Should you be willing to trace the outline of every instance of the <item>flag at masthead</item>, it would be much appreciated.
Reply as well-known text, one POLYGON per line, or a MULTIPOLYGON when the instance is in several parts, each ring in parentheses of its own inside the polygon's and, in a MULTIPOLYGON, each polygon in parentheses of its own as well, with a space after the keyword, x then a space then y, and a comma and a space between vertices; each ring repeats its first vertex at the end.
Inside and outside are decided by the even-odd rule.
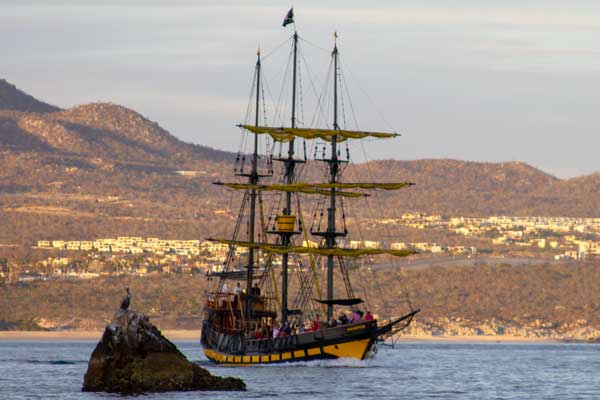
POLYGON ((284 19, 282 26, 285 27, 289 24, 294 23, 294 19, 293 8, 291 8, 287 13, 284 19))

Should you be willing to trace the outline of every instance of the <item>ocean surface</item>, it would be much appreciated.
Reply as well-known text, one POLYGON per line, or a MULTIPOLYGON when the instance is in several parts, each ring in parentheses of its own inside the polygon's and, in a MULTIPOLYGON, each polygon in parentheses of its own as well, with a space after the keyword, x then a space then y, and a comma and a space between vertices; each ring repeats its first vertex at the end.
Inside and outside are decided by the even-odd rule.
MULTIPOLYGON (((206 361, 197 342, 175 342, 188 357, 216 374, 240 377, 247 383, 248 392, 192 392, 170 393, 136 396, 137 399, 325 399, 329 400, 370 399, 600 399, 600 345, 588 344, 553 344, 447 343, 425 342, 396 344, 395 348, 381 348, 376 358, 368 361, 338 360, 272 366, 236 368, 215 366, 206 361)), ((80 392, 83 377, 95 342, 79 341, 50 341, 42 342, 20 341, 0 341, 0 399, 123 399, 123 396, 80 392)))

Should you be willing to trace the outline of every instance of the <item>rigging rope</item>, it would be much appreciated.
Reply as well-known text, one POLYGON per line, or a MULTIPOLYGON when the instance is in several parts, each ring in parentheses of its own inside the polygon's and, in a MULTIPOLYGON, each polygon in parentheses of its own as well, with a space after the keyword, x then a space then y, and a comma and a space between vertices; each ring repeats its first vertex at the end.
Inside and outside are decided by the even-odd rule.
MULTIPOLYGON (((359 129, 359 127, 354 106, 349 91, 349 86, 346 81, 346 75, 340 59, 338 57, 340 68, 340 74, 344 83, 343 87, 345 88, 356 129, 359 129)), ((379 108, 375 107, 374 101, 358 82, 357 78, 354 78, 355 83, 374 107, 381 118, 391 131, 395 131, 391 125, 382 114, 379 108)), ((373 182, 373 175, 371 170, 371 166, 368 159, 363 141, 359 144, 361 145, 369 180, 373 182)), ((400 284, 406 301, 411 311, 413 310, 409 295, 404 279, 400 279, 400 284)), ((385 215, 381 203, 377 198, 378 194, 376 192, 373 197, 377 205, 382 216, 385 215)), ((369 199, 364 198, 367 205, 365 208, 367 209, 372 219, 375 221, 369 199)), ((376 283, 376 287, 381 297, 382 291, 378 281, 373 270, 371 269, 376 283)), ((388 237, 391 237, 388 227, 384 223, 383 227, 388 237)), ((356 174, 358 179, 360 179, 356 166, 353 163, 353 169, 356 174)), ((391 259, 391 263, 397 267, 397 263, 395 259, 391 259)), ((352 77, 354 77, 351 69, 348 69, 352 77)), ((385 303, 385 297, 382 298, 385 303)), ((360 224, 357 224, 359 227, 360 232, 360 224)), ((388 308, 386 304, 384 308, 388 308)))
MULTIPOLYGON (((412 312, 413 310, 412 303, 411 303, 408 291, 405 284, 404 279, 400 279, 400 284, 404 293, 409 307, 412 312)), ((364 164, 366 164, 367 171, 370 179, 372 179, 373 175, 370 167, 370 163, 368 161, 364 164)), ((387 237, 391 237, 391 234, 388 228, 387 224, 383 224, 387 237)), ((376 201, 382 216, 385 215, 380 201, 376 201)), ((361 143, 362 150, 364 156, 367 161, 368 160, 364 144, 361 143)), ((395 264, 395 260, 392 260, 392 263, 395 264)), ((364 199, 367 201, 368 203, 368 199, 364 199)))
MULTIPOLYGON (((319 300, 322 300, 322 295, 321 288, 319 283, 317 269, 314 256, 311 254, 309 254, 309 258, 311 269, 313 276, 315 284, 315 288, 317 292, 319 300)), ((300 221, 302 227, 302 231, 304 239, 308 246, 310 242, 304 221, 303 214, 301 210, 300 202, 298 197, 297 199, 297 210, 300 221)))
MULTIPOLYGON (((301 63, 301 58, 298 58, 297 61, 298 90, 297 96, 299 100, 299 107, 301 116, 300 125, 304 125, 304 107, 303 102, 302 81, 302 77, 301 70, 302 72, 301 63)), ((295 125, 298 126, 298 120, 295 125)), ((298 45, 297 50, 299 50, 299 46, 298 45)))
MULTIPOLYGON (((340 62, 340 74, 344 83, 344 87, 346 91, 346 95, 348 99, 350 106, 351 114, 352 114, 356 130, 357 129, 359 129, 359 125, 357 119, 355 110, 353 105, 352 98, 350 95, 349 91, 349 87, 346 82, 344 71, 342 68, 342 64, 340 62)), ((392 131, 394 131, 393 128, 392 131)))
POLYGON ((381 119, 387 126, 390 130, 395 132, 396 131, 393 127, 387 120, 381 111, 377 106, 366 90, 364 90, 350 68, 348 68, 348 70, 350 74, 357 86, 369 101, 378 114, 381 119))
POLYGON ((289 37, 283 41, 272 50, 262 57, 262 59, 263 61, 269 58, 273 55, 285 45, 291 39, 293 39, 293 36, 291 36, 289 37))
POLYGON ((278 122, 283 125, 283 115, 284 113, 282 109, 285 103, 283 98, 287 98, 287 81, 289 77, 290 64, 292 63, 293 55, 293 45, 291 46, 287 63, 283 77, 282 82, 279 98, 275 110, 274 123, 278 122))

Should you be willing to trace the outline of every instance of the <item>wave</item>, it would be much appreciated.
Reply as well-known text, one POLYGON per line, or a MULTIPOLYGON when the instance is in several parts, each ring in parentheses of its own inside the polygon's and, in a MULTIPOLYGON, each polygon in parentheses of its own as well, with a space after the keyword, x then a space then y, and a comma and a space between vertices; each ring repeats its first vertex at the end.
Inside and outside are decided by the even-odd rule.
POLYGON ((200 366, 207 367, 217 366, 216 365, 216 364, 206 359, 202 359, 198 360, 192 360, 190 361, 200 366))
POLYGON ((297 366, 327 368, 366 368, 371 366, 373 363, 369 360, 360 360, 353 358, 336 358, 338 359, 316 360, 296 362, 287 364, 291 366, 297 366))
POLYGON ((30 359, 26 359, 24 360, 13 360, 13 361, 25 363, 30 364, 56 365, 70 365, 81 364, 85 364, 89 361, 81 360, 42 360, 30 359))

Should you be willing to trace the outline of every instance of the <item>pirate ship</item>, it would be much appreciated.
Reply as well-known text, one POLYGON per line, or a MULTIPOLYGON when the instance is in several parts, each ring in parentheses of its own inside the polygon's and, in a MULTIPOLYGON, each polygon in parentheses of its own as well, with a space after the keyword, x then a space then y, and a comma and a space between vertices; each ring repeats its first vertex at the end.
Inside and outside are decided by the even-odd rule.
MULTIPOLYGON (((207 277, 215 283, 212 291, 207 294, 201 334, 201 342, 206 356, 215 363, 238 366, 347 357, 362 359, 375 353, 379 342, 408 326, 417 312, 411 305, 405 314, 381 321, 361 312, 364 308, 364 300, 356 296, 349 275, 349 260, 383 254, 401 258, 414 253, 408 249, 352 248, 344 244, 349 232, 346 221, 344 202, 364 197, 374 190, 399 190, 412 184, 407 182, 388 182, 384 183, 345 181, 343 173, 350 161, 348 146, 344 159, 340 146, 350 140, 375 139, 392 139, 399 135, 394 132, 375 132, 347 129, 339 122, 340 91, 341 85, 337 36, 331 55, 329 79, 332 95, 319 95, 318 106, 322 112, 323 103, 331 97, 332 120, 323 122, 324 127, 303 126, 297 115, 300 86, 299 49, 299 36, 294 27, 289 58, 291 65, 291 117, 287 126, 266 123, 262 59, 258 52, 246 122, 238 125, 250 150, 240 149, 234 171, 238 182, 214 182, 223 187, 241 192, 241 206, 231 237, 215 237, 210 240, 228 248, 222 270, 209 273, 207 277), (309 163, 321 166, 325 181, 301 182, 304 168, 309 163), (312 221, 307 224, 302 205, 307 201, 312 203, 314 209, 312 221), (309 142, 314 143, 314 160, 308 160, 306 148, 309 142), (298 283, 291 294, 290 272, 298 274, 298 283), (277 162, 281 167, 281 174, 275 173, 277 162), (274 155, 276 146, 281 147, 279 156, 274 155), (345 315, 351 312, 352 316, 348 321, 345 315)), ((284 21, 284 26, 294 21, 291 9, 284 21)))

